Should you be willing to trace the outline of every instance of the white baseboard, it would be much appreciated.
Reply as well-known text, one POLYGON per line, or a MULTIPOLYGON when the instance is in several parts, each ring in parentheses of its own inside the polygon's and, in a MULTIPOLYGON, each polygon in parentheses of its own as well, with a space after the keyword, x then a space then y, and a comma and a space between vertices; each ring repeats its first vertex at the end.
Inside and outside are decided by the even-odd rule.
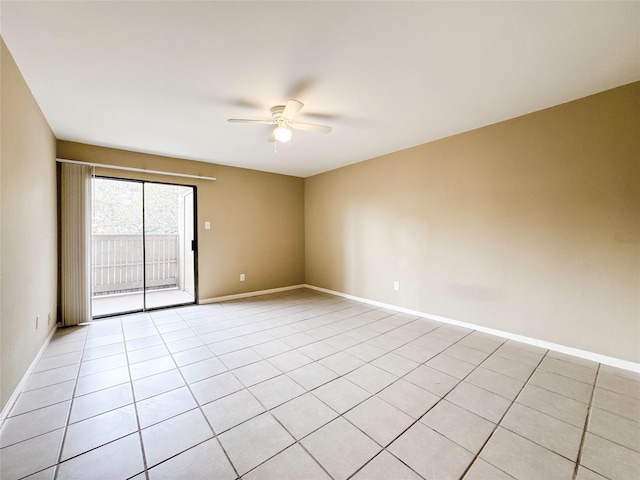
POLYGON ((58 327, 56 324, 39 350, 36 356, 31 363, 29 367, 14 390, 0 413, 0 427, 1 427, 18 398, 27 380, 35 368, 42 356, 46 348, 49 344, 58 327))
POLYGON ((392 310, 438 321, 449 324, 468 328, 500 337, 517 341, 527 344, 589 360, 626 370, 640 373, 640 363, 633 362, 575 348, 495 329, 460 321, 455 320, 440 316, 417 311, 347 294, 307 284, 303 287, 335 295, 360 302, 392 310))
POLYGON ((237 299, 250 297, 275 293, 302 288, 303 288, 307 285, 301 284, 297 285, 282 287, 258 291, 248 292, 243 293, 204 299, 199 300, 198 304, 207 304, 237 299))

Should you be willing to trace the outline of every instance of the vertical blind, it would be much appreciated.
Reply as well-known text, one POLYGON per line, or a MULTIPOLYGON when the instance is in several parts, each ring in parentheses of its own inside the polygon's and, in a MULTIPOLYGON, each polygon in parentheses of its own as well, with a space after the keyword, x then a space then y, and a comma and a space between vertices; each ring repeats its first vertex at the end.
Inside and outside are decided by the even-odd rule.
POLYGON ((91 320, 91 285, 90 278, 91 244, 90 238, 91 232, 91 183, 93 167, 89 166, 63 163, 61 168, 61 309, 63 326, 71 326, 91 320))

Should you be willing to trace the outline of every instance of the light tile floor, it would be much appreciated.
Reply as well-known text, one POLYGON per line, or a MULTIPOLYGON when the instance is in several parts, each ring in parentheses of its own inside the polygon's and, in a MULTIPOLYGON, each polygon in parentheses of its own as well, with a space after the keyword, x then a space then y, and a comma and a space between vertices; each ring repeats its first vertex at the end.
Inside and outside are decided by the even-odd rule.
POLYGON ((0 430, 0 477, 4 480, 23 478, 38 479, 280 479, 521 479, 640 479, 640 375, 466 329, 366 305, 310 290, 302 289, 211 305, 193 306, 98 321, 88 326, 58 330, 0 430))

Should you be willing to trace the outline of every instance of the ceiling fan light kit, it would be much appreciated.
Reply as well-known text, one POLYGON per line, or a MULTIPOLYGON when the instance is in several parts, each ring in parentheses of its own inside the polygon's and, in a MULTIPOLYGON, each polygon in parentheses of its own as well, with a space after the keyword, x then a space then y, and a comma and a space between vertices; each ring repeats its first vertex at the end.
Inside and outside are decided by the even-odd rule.
POLYGON ((322 133, 330 133, 332 127, 298 122, 292 122, 295 115, 300 111, 304 104, 298 100, 290 99, 286 105, 279 105, 271 108, 272 120, 227 119, 230 123, 248 123, 274 125, 276 126, 271 136, 268 140, 271 142, 276 141, 284 143, 290 140, 294 129, 322 133))
POLYGON ((276 140, 283 143, 287 142, 291 139, 292 135, 292 131, 290 129, 283 125, 279 125, 279 126, 275 128, 273 133, 276 140))

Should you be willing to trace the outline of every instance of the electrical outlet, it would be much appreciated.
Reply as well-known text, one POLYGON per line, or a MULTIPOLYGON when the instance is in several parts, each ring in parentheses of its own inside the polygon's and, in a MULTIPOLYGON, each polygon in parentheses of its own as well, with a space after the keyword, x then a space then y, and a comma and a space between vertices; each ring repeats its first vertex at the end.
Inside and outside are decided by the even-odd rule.
POLYGON ((39 315, 37 315, 36 318, 36 330, 38 329, 39 321, 39 315))
POLYGON ((245 281, 245 274, 243 273, 241 274, 240 275, 240 281, 243 282, 245 281))
POLYGON ((395 291, 399 291, 400 289, 399 281, 394 281, 393 286, 393 287, 395 291))

